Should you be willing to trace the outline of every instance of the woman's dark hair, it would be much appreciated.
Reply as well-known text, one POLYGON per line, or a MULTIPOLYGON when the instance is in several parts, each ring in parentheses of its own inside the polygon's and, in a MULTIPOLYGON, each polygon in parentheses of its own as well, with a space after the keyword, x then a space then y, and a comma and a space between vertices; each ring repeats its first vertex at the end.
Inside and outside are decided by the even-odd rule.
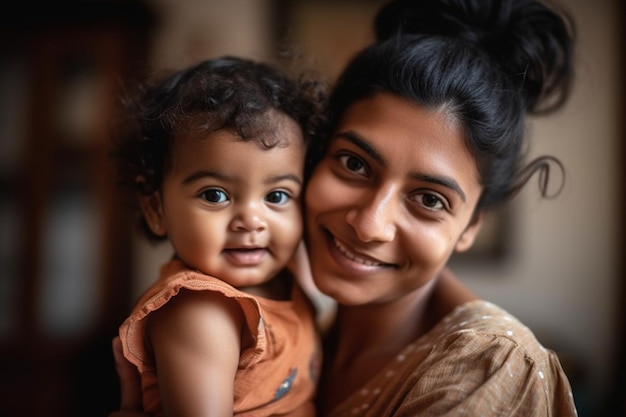
MULTIPOLYGON (((525 114, 546 114, 561 108, 569 96, 573 74, 573 23, 567 14, 533 0, 396 0, 386 4, 376 16, 375 27, 378 41, 356 55, 338 80, 330 98, 328 131, 323 134, 329 137, 347 107, 356 101, 369 97, 378 92, 389 92, 431 109, 443 107, 459 121, 464 130, 468 148, 476 160, 484 189, 475 211, 492 209, 513 196, 538 171, 542 196, 548 196, 547 183, 551 165, 563 170, 560 160, 551 156, 542 156, 526 164, 525 114)), ((327 145, 326 140, 311 151, 313 164, 321 158, 327 145)))
POLYGON ((164 176, 172 166, 171 154, 176 140, 182 136, 195 137, 202 141, 211 132, 224 129, 234 132, 242 141, 254 141, 267 148, 280 145, 273 134, 276 127, 275 111, 286 115, 300 125, 306 146, 315 137, 322 122, 322 108, 325 103, 325 87, 320 83, 303 75, 296 79, 277 67, 237 57, 226 56, 203 61, 168 75, 136 84, 121 100, 118 117, 114 126, 112 155, 116 159, 120 184, 130 191, 128 201, 137 215, 140 229, 148 238, 156 241, 162 239, 151 232, 139 210, 137 199, 138 194, 149 195, 160 190, 164 176))

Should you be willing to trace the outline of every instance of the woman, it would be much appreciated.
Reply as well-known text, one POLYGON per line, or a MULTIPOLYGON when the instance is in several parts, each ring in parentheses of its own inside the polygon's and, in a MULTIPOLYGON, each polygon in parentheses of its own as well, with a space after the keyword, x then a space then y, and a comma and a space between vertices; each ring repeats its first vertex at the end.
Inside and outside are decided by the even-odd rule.
POLYGON ((548 156, 525 162, 524 116, 556 111, 567 99, 572 79, 572 26, 567 17, 533 0, 400 0, 386 4, 375 19, 378 41, 358 54, 343 72, 330 98, 327 140, 312 152, 311 174, 305 194, 306 241, 314 280, 319 289, 339 302, 335 321, 328 334, 318 401, 320 416, 410 416, 421 415, 576 416, 569 383, 555 354, 544 349, 527 327, 497 306, 479 299, 445 269, 451 253, 470 249, 487 213, 512 198, 535 173, 539 175, 545 196, 550 166, 561 168, 560 161, 548 156))

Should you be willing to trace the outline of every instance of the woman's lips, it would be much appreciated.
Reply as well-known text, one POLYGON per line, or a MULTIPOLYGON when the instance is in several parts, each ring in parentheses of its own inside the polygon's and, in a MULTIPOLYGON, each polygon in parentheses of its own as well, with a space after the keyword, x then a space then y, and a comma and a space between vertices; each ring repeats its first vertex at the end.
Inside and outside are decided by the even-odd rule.
POLYGON ((360 271, 367 271, 380 270, 380 268, 391 267, 394 265, 382 262, 374 258, 368 257, 362 254, 355 253, 342 242, 329 233, 327 231, 327 241, 331 255, 338 263, 345 267, 353 269, 357 269, 360 271))
POLYGON ((366 259, 362 257, 357 255, 349 250, 343 243, 339 241, 335 238, 333 238, 333 241, 339 251, 345 256, 351 260, 355 262, 363 264, 367 266, 378 266, 382 265, 381 263, 366 259))

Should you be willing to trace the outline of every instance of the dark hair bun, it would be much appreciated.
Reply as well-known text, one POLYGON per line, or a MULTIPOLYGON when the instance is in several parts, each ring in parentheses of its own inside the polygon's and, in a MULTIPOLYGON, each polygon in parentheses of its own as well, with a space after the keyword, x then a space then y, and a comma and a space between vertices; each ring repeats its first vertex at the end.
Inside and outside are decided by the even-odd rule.
POLYGON ((572 79, 572 47, 574 35, 574 26, 571 18, 562 10, 548 6, 535 0, 392 0, 381 9, 374 22, 377 39, 382 40, 405 35, 428 35, 454 37, 478 48, 491 57, 516 83, 524 95, 526 108, 530 113, 546 113, 560 108, 569 96, 572 79))

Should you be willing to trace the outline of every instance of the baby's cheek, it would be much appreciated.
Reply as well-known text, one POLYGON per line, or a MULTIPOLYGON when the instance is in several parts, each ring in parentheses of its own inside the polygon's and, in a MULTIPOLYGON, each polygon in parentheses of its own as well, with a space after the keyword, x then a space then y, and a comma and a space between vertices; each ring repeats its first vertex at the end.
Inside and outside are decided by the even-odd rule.
POLYGON ((302 218, 298 215, 295 215, 285 219, 277 225, 272 232, 272 240, 273 238, 277 247, 284 252, 284 256, 290 258, 295 250, 296 250, 302 238, 303 230, 302 218))

